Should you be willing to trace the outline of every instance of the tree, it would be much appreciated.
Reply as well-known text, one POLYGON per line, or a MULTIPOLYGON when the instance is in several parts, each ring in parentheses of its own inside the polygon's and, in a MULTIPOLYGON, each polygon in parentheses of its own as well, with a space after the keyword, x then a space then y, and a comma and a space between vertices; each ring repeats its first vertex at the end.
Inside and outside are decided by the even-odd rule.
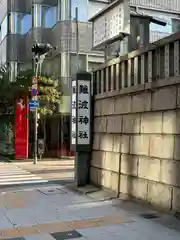
MULTIPOLYGON (((22 96, 27 96, 31 99, 31 92, 32 78, 34 75, 32 70, 26 70, 28 71, 24 71, 20 72, 15 82, 9 82, 7 75, 4 75, 3 78, 0 83, 0 101, 6 108, 13 108, 15 107, 15 101, 22 96)), ((40 102, 40 107, 39 105, 38 112, 42 115, 51 115, 55 112, 56 107, 60 102, 60 97, 61 95, 59 86, 58 79, 54 80, 50 77, 46 76, 41 76, 40 78, 39 76, 38 87, 38 98, 40 102)), ((13 109, 12 110, 14 113, 13 109)))
MULTIPOLYGON (((23 96, 27 96, 31 99, 31 92, 32 78, 34 74, 32 70, 28 70, 20 72, 15 82, 10 82, 7 73, 3 74, 3 78, 0 81, 0 113, 4 115, 5 114, 11 115, 12 125, 14 121, 15 106, 18 99, 23 96)), ((46 76, 40 76, 38 83, 38 98, 40 101, 40 105, 37 112, 41 114, 40 123, 42 127, 44 140, 46 139, 46 133, 45 129, 46 119, 45 115, 52 115, 54 112, 57 106, 60 102, 60 95, 61 97, 60 88, 58 83, 58 79, 54 80, 50 77, 46 76)), ((30 113, 29 117, 31 123, 31 118, 33 114, 30 113)), ((12 129, 9 129, 9 133, 10 131, 12 129)))

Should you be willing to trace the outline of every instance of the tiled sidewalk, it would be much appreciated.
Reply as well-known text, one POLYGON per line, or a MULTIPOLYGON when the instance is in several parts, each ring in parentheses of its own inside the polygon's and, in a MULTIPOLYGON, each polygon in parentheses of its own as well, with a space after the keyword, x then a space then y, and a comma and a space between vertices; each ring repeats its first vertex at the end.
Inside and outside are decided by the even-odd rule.
POLYGON ((72 192, 65 187, 59 185, 55 185, 50 187, 35 187, 15 192, 10 191, 0 193, 0 239, 29 240, 57 240, 70 239, 109 240, 111 239, 116 240, 162 240, 180 240, 180 232, 174 230, 163 226, 153 221, 145 219, 137 215, 117 207, 113 206, 111 200, 105 201, 96 201, 85 196, 76 194, 72 192))

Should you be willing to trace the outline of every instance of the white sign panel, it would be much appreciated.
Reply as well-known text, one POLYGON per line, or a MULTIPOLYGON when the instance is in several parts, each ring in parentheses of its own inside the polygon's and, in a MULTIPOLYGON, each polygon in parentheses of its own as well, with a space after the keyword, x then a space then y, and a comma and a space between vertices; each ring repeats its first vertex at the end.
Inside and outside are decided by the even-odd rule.
POLYGON ((91 19, 89 20, 93 22, 93 48, 95 48, 100 49, 107 44, 110 43, 114 42, 118 40, 122 34, 127 35, 131 34, 130 33, 130 5, 129 0, 117 0, 101 11, 95 16, 91 19))
POLYGON ((90 88, 90 81, 80 80, 78 80, 78 134, 78 144, 83 145, 89 145, 90 143, 90 115, 91 111, 90 106, 90 95, 91 97, 90 88))
POLYGON ((71 134, 72 132, 71 140, 71 144, 74 145, 76 144, 76 80, 73 80, 72 83, 72 114, 71 129, 71 134))

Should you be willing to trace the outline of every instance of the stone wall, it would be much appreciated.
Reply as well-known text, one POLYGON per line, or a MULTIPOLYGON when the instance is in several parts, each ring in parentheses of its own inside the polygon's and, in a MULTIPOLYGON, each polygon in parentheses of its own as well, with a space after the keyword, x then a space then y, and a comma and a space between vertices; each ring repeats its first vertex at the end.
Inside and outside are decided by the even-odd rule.
POLYGON ((128 195, 158 206, 171 210, 180 211, 180 115, 180 82, 178 78, 175 81, 173 78, 154 83, 154 85, 142 90, 142 86, 134 86, 136 89, 126 92, 119 91, 117 94, 100 94, 95 97, 93 148, 91 160, 91 181, 95 184, 114 190, 118 193, 128 195))

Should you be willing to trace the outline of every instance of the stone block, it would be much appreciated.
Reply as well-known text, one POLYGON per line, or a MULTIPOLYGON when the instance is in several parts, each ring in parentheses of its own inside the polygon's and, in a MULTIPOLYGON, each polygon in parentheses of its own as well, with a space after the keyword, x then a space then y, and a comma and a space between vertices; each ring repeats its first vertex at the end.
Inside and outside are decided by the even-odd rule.
POLYGON ((115 100, 112 98, 109 98, 101 100, 102 101, 101 104, 101 115, 105 115, 105 116, 109 115, 114 114, 114 112, 115 100))
POLYGON ((126 135, 120 135, 122 136, 116 135, 114 137, 113 148, 113 152, 129 153, 130 151, 130 136, 126 135))
POLYGON ((130 136, 126 135, 122 135, 121 138, 121 153, 126 153, 124 154, 129 153, 130 153, 130 136))
POLYGON ((152 112, 148 113, 142 114, 141 119, 141 133, 162 133, 162 112, 152 112))
POLYGON ((132 112, 141 112, 150 111, 151 109, 151 92, 145 92, 147 93, 143 93, 135 95, 132 96, 132 112))
POLYGON ((150 141, 150 156, 153 157, 157 157, 165 159, 173 159, 174 145, 174 136, 162 135, 152 135, 150 141))
POLYGON ((103 133, 107 131, 107 118, 105 117, 95 117, 94 120, 94 132, 96 132, 103 133))
POLYGON ((112 172, 111 175, 111 189, 116 192, 118 192, 119 184, 118 185, 119 179, 119 174, 114 172, 112 172))
POLYGON ((132 183, 132 196, 138 199, 142 200, 146 200, 147 196, 147 180, 143 179, 133 178, 132 183))
POLYGON ((180 84, 177 89, 177 106, 180 107, 180 84))
POLYGON ((131 136, 130 143, 130 153, 137 155, 143 155, 148 156, 149 154, 149 148, 150 136, 148 135, 134 135, 136 136, 131 136))
POLYGON ((115 137, 111 134, 101 134, 100 137, 100 150, 104 151, 108 151, 112 152, 113 150, 113 137, 115 137))
POLYGON ((137 156, 129 155, 122 154, 121 157, 121 173, 128 175, 137 176, 138 170, 138 158, 137 156))
POLYGON ((95 183, 93 184, 98 185, 98 171, 95 167, 91 167, 90 170, 90 179, 91 183, 95 183))
POLYGON ((167 87, 165 88, 157 89, 156 91, 152 93, 152 110, 165 110, 172 109, 176 107, 176 87, 167 87))
POLYGON ((93 151, 91 155, 91 166, 93 166, 97 168, 102 168, 103 164, 104 166, 105 156, 105 152, 101 151, 93 151))
POLYGON ((94 104, 94 116, 100 116, 101 114, 101 108, 102 100, 96 100, 94 104))
POLYGON ((99 185, 105 187, 105 188, 109 188, 110 190, 111 186, 111 172, 109 171, 101 170, 99 171, 98 172, 98 179, 99 185))
POLYGON ((117 152, 117 153, 121 152, 121 136, 119 135, 114 135, 113 138, 113 152, 117 152))
POLYGON ((124 115, 123 117, 123 121, 122 132, 125 133, 140 133, 140 115, 138 114, 131 114, 129 115, 124 115))
POLYGON ((95 150, 99 150, 100 148, 100 135, 98 133, 94 133, 93 136, 93 149, 95 150))
POLYGON ((121 133, 122 131, 122 116, 108 116, 107 119, 107 132, 110 133, 121 133))
POLYGON ((176 160, 180 160, 180 136, 175 136, 175 142, 174 146, 175 144, 174 149, 174 159, 176 160))
POLYGON ((160 182, 170 185, 179 186, 180 184, 180 163, 179 161, 163 160, 161 162, 160 180, 160 182))
POLYGON ((172 203, 172 210, 180 212, 180 188, 174 187, 173 190, 173 195, 172 200, 173 198, 172 203))
MULTIPOLYGON (((177 128, 177 115, 176 111, 172 110, 173 111, 167 111, 163 113, 163 128, 162 132, 168 134, 176 134, 178 129, 177 128)), ((180 125, 179 123, 178 125, 180 125)))
POLYGON ((120 180, 120 193, 126 194, 142 200, 146 200, 147 194, 147 180, 140 179, 131 177, 126 176, 128 175, 122 175, 121 173, 120 180))
POLYGON ((119 192, 125 194, 132 195, 130 193, 132 192, 129 190, 131 190, 129 186, 130 186, 129 183, 129 181, 131 181, 130 177, 126 176, 128 175, 121 174, 120 177, 120 182, 119 186, 120 186, 119 192))
POLYGON ((120 153, 106 152, 105 157, 105 159, 104 163, 103 168, 110 171, 119 172, 120 160, 120 153))
POLYGON ((115 114, 121 114, 130 113, 131 111, 131 96, 125 96, 117 98, 115 100, 115 106, 114 110, 115 114))
POLYGON ((164 184, 152 182, 148 182, 148 186, 147 199, 150 204, 160 206, 158 207, 164 208, 168 210, 172 209, 171 208, 172 196, 172 187, 170 187, 164 184))
POLYGON ((146 157, 139 157, 138 173, 138 177, 143 178, 148 180, 159 181, 160 179, 160 160, 158 159, 154 159, 146 157))

